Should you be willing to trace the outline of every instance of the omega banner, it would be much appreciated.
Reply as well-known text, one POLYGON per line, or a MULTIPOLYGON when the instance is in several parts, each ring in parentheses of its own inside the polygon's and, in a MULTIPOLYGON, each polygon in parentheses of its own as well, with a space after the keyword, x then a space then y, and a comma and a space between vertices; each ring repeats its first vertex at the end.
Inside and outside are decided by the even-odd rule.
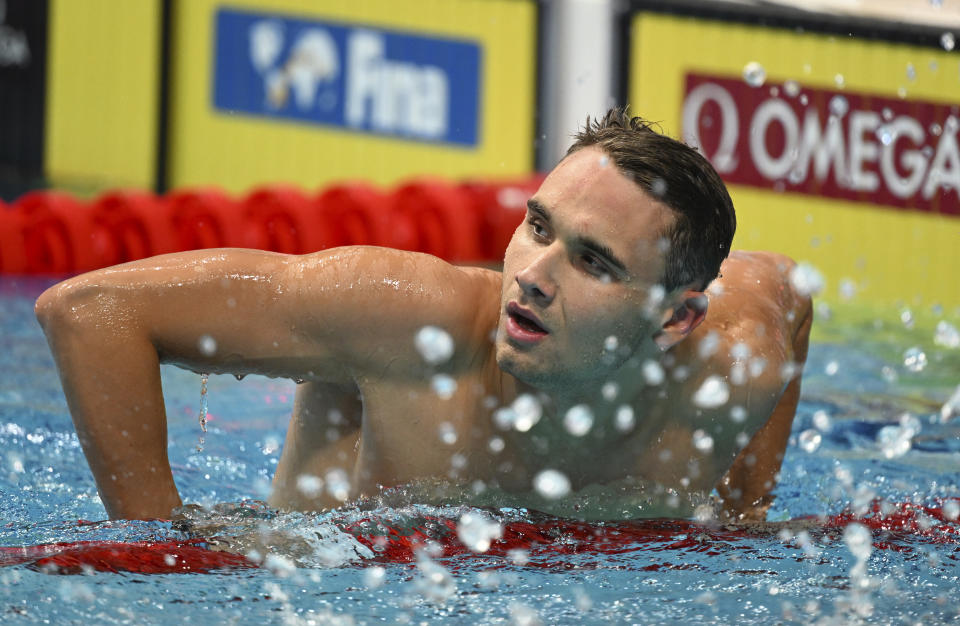
POLYGON ((683 136, 694 145, 698 145, 728 182, 773 189, 960 216, 960 150, 957 139, 957 105, 886 97, 875 94, 804 87, 792 80, 780 85, 751 86, 741 77, 732 78, 691 73, 686 76, 682 121, 683 136))
POLYGON ((700 148, 726 180, 739 217, 733 248, 773 250, 813 266, 824 278, 818 299, 853 314, 872 309, 867 318, 874 319, 880 309, 898 317, 904 307, 914 313, 944 311, 960 316, 960 244, 960 148, 957 137, 960 102, 960 55, 949 44, 939 45, 941 31, 903 33, 895 23, 882 26, 845 21, 842 29, 808 14, 803 24, 781 13, 757 7, 710 18, 670 12, 669 6, 635 0, 636 11, 629 16, 628 102, 634 112, 658 123, 664 131, 700 148))

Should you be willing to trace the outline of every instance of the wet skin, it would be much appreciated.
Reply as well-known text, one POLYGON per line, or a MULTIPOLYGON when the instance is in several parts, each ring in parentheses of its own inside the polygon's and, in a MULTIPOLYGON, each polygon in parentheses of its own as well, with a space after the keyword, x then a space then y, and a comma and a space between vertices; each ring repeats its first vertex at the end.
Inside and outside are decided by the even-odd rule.
POLYGON ((659 238, 672 213, 626 178, 594 147, 569 156, 546 178, 507 249, 503 272, 451 265, 427 255, 370 247, 340 248, 297 257, 249 250, 208 250, 165 255, 84 274, 52 287, 38 299, 36 311, 51 346, 78 435, 110 518, 167 518, 180 503, 166 454, 166 423, 158 363, 171 363, 200 372, 267 375, 301 380, 270 504, 304 510, 334 507, 341 502, 328 492, 313 495, 297 489, 297 477, 343 468, 350 478, 350 497, 375 494, 379 488, 435 477, 487 484, 548 509, 532 493, 531 479, 546 468, 564 472, 574 490, 591 490, 629 477, 652 491, 702 496, 716 486, 729 515, 763 518, 799 397, 799 367, 805 359, 811 316, 810 301, 792 291, 788 279, 790 259, 761 251, 732 253, 705 295, 687 288, 661 295, 655 286, 664 269, 659 238), (533 394, 543 406, 542 419, 526 432, 499 429, 492 417, 495 408, 510 405, 521 394, 533 394), (444 328, 456 343, 450 361, 430 366, 417 351, 413 336, 426 324, 444 328), (697 407, 690 398, 711 374, 729 380, 730 401, 716 408, 697 407), (572 436, 562 424, 568 408, 589 405, 594 425, 584 436, 572 436), (435 374, 449 375, 458 385, 449 397, 439 397, 430 386, 435 374), (642 372, 656 362, 667 374, 662 385, 648 385, 642 372), (625 431, 613 425, 617 409, 632 409, 636 424, 625 431), (203 336, 213 337, 217 348, 211 355, 203 336), (696 441, 712 437, 712 448, 694 446, 696 441))

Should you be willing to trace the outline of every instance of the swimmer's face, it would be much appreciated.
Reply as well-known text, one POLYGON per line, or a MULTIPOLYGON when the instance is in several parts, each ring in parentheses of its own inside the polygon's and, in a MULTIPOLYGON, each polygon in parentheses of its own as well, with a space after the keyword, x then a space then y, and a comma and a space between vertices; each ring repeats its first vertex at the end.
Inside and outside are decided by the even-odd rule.
POLYGON ((650 347, 662 309, 650 315, 649 299, 665 269, 661 237, 674 218, 669 208, 653 199, 621 172, 600 148, 588 147, 568 156, 551 172, 528 205, 527 217, 515 232, 505 254, 500 318, 496 342, 498 365, 525 382, 544 388, 605 380, 635 354, 650 347))

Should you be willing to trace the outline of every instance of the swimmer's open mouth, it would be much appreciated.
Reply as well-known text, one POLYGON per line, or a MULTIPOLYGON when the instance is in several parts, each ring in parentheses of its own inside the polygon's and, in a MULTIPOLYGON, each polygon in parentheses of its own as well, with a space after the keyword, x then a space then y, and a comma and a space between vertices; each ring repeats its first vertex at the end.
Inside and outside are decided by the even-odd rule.
POLYGON ((541 326, 538 320, 530 313, 524 310, 515 303, 511 302, 507 308, 507 312, 511 319, 515 322, 518 327, 527 332, 545 334, 549 332, 541 326))

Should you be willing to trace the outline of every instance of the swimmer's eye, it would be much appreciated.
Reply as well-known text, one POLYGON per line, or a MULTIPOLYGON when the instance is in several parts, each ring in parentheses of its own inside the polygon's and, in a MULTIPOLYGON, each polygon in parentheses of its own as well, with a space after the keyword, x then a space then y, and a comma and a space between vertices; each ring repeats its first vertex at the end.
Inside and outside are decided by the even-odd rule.
POLYGON ((607 282, 612 280, 612 274, 608 266, 599 258, 592 254, 582 254, 580 257, 581 266, 590 274, 599 278, 607 282))
POLYGON ((531 218, 526 221, 531 227, 532 232, 535 238, 544 240, 548 238, 548 232, 546 228, 539 219, 535 218, 531 218))

